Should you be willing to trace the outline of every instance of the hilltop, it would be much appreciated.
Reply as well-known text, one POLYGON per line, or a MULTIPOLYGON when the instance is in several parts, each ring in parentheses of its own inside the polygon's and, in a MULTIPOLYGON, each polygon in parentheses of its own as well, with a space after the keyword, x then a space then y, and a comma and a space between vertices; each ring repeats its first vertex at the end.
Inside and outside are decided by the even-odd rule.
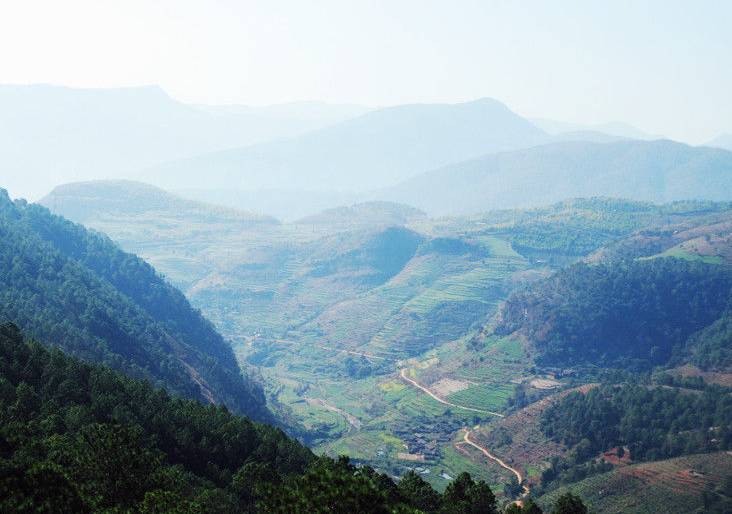
POLYGON ((126 180, 100 180, 65 184, 56 187, 47 195, 37 202, 47 207, 73 221, 81 223, 101 217, 121 217, 127 219, 147 215, 159 217, 174 216, 182 216, 190 220, 197 218, 214 223, 220 222, 237 223, 277 223, 274 218, 234 209, 217 206, 183 198, 146 183, 126 180))
POLYGON ((346 230, 358 227, 401 225, 406 225, 426 218, 426 214, 420 210, 407 205, 390 202, 381 202, 375 201, 355 204, 349 207, 338 207, 324 210, 319 213, 299 219, 295 223, 305 225, 323 225, 330 226, 335 229, 346 230))

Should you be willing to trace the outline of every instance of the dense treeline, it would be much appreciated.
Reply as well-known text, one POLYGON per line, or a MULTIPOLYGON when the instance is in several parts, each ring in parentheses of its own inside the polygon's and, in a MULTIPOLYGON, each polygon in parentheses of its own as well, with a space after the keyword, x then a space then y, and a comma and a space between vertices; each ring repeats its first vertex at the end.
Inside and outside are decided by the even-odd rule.
POLYGON ((104 363, 133 377, 145 378, 177 394, 199 399, 213 400, 259 419, 268 419, 261 387, 242 377, 230 348, 209 322, 193 309, 183 295, 158 275, 151 266, 133 255, 123 252, 107 238, 49 213, 45 208, 20 201, 11 202, 4 191, 0 191, 0 299, 0 321, 11 320, 39 341, 60 346, 66 351, 87 360, 104 363))
POLYGON ((537 350, 537 362, 544 365, 567 366, 586 364, 631 369, 644 369, 677 361, 690 359, 706 367, 722 366, 729 361, 729 335, 728 324, 718 328, 719 337, 713 343, 691 336, 729 313, 732 275, 727 267, 668 258, 642 261, 625 261, 592 265, 582 263, 568 267, 549 278, 511 296, 502 310, 502 317, 496 330, 502 334, 520 331, 528 337, 537 350), (718 349, 709 353, 709 343, 718 349))
POLYGON ((589 474, 605 470, 610 467, 596 460, 600 453, 618 447, 621 458, 627 450, 632 461, 660 460, 687 454, 732 449, 732 394, 727 390, 714 385, 691 390, 665 386, 626 385, 603 385, 583 394, 575 391, 547 408, 542 415, 539 425, 546 436, 573 449, 565 459, 555 459, 542 477, 543 482, 557 480, 569 482, 578 480, 589 474))
MULTIPOLYGON (((335 460, 325 457, 316 458, 308 449, 286 436, 281 430, 231 414, 226 408, 173 397, 145 382, 128 378, 104 366, 88 364, 38 344, 24 342, 18 328, 10 323, 0 325, 0 512, 56 512, 225 513, 236 512, 295 513, 380 513, 487 514, 498 513, 497 501, 487 484, 475 481, 464 472, 439 494, 415 472, 409 472, 398 482, 368 467, 356 467, 344 457, 335 460)), ((554 510, 560 514, 570 514, 572 510, 554 510)))
POLYGON ((288 438, 282 431, 229 413, 225 407, 206 406, 191 400, 176 399, 144 382, 127 378, 105 367, 88 364, 37 344, 25 344, 16 326, 7 324, 0 327, 0 484, 1 512, 32 510, 40 505, 56 505, 47 511, 84 511, 116 508, 149 511, 160 502, 195 503, 208 506, 205 511, 217 511, 216 505, 246 505, 249 499, 240 499, 242 487, 248 487, 247 473, 265 470, 271 480, 300 472, 314 459, 310 451, 288 438))
POLYGON ((729 307, 719 319, 709 326, 697 333, 691 336, 687 346, 693 351, 692 355, 691 362, 703 369, 711 369, 715 368, 724 369, 728 369, 732 368, 732 307, 729 307))
POLYGON ((571 199, 543 209, 538 209, 527 212, 535 214, 531 218, 517 222, 510 232, 512 244, 517 251, 528 256, 535 255, 559 254, 571 256, 583 256, 616 239, 649 224, 665 219, 661 207, 648 203, 608 198, 571 199))

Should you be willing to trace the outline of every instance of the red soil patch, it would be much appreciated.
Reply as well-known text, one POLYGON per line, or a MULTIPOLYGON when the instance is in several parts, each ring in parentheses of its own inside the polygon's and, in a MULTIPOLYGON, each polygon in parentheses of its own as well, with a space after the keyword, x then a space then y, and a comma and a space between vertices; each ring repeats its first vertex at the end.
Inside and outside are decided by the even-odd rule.
POLYGON ((619 455, 620 451, 620 447, 615 447, 601 454, 602 459, 614 466, 629 465, 632 461, 630 451, 626 448, 624 448, 624 452, 621 458, 619 455))
POLYGON ((504 460, 520 471, 530 484, 535 484, 540 480, 538 476, 528 477, 528 466, 541 467, 551 456, 563 456, 567 450, 563 445, 547 440, 539 428, 539 419, 543 411, 553 403, 573 392, 586 393, 597 384, 587 384, 582 386, 557 393, 532 404, 501 420, 491 427, 489 431, 482 431, 473 432, 474 439, 483 446, 490 449, 498 457, 504 460), (491 436, 502 431, 511 436, 511 443, 505 446, 500 446, 497 439, 491 436))
POLYGON ((700 492, 709 487, 713 480, 708 476, 692 469, 672 470, 674 469, 653 468, 653 462, 645 466, 644 465, 622 468, 619 472, 624 475, 638 479, 646 485, 650 487, 657 487, 661 486, 680 493, 688 494, 691 492, 700 492))
POLYGON ((691 365, 686 365, 681 367, 675 368, 672 372, 681 376, 682 377, 701 377, 706 383, 715 384, 728 387, 732 387, 732 373, 727 372, 707 371, 703 371, 696 367, 691 365))

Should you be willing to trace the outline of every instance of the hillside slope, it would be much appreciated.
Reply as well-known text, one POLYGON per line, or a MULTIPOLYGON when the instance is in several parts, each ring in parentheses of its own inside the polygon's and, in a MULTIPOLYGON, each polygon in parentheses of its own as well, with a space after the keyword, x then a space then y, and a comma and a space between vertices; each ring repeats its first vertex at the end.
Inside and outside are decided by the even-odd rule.
MULTIPOLYGON (((732 274, 727 267, 672 258, 661 258, 643 261, 624 261, 594 265, 578 264, 562 270, 553 276, 511 296, 502 308, 496 330, 500 334, 516 333, 528 339, 535 350, 537 363, 556 367, 590 365, 640 369, 686 359, 702 361, 701 346, 691 336, 728 314, 732 289, 732 274)), ((720 356, 719 366, 727 366, 727 357, 720 356)))
POLYGON ((187 222, 204 221, 212 223, 277 223, 274 218, 234 209, 221 207, 179 197, 159 188, 140 182, 124 180, 99 180, 65 184, 55 187, 52 191, 37 202, 58 214, 78 223, 105 218, 121 217, 128 220, 135 217, 151 215, 161 218, 168 216, 184 216, 187 222))
MULTIPOLYGON (((188 512, 218 512, 247 511, 252 498, 245 493, 266 481, 277 482, 288 475, 302 473, 314 457, 309 451, 277 429, 233 415, 224 408, 203 405, 194 401, 172 398, 163 390, 155 389, 148 383, 127 378, 103 366, 88 364, 37 344, 25 342, 16 326, 0 323, 0 492, 0 509, 4 512, 95 512, 119 509, 137 512, 170 512, 170 503, 179 508, 190 505, 188 512), (251 475, 258 468, 268 472, 251 475)), ((63 346, 63 340, 54 340, 53 345, 63 346)))
POLYGON ((70 353, 88 360, 105 363, 134 377, 146 378, 179 394, 199 399, 226 404, 233 409, 259 419, 268 417, 261 389, 251 381, 243 379, 229 346, 200 313, 192 308, 183 295, 159 276, 151 266, 133 255, 123 252, 107 238, 51 214, 43 207, 19 201, 12 202, 3 189, 0 195, 0 276, 4 285, 0 294, 0 319, 14 322, 30 335, 47 344, 57 344, 70 353))
POLYGON ((496 513, 496 498, 485 481, 474 481, 468 473, 461 473, 442 495, 438 493, 414 471, 405 472, 398 484, 388 475, 366 466, 353 466, 347 457, 317 457, 280 430, 236 416, 223 407, 205 406, 194 401, 171 398, 164 390, 152 389, 151 384, 126 378, 106 367, 90 365, 37 344, 24 341, 16 325, 0 323, 0 512, 138 512, 146 514, 167 512, 246 513, 300 513, 325 512, 379 514, 398 512, 453 513, 456 503, 462 512, 496 513))
POLYGON ((547 508, 560 496, 568 491, 580 496, 591 509, 598 514, 628 512, 639 514, 655 514, 662 512, 673 514, 725 513, 732 507, 732 488, 728 478, 732 475, 732 455, 728 452, 694 455, 622 467, 603 474, 592 476, 574 484, 562 487, 539 498, 539 504, 547 508))
POLYGON ((494 209, 536 206, 575 197, 605 196, 657 202, 692 199, 732 200, 732 152, 706 147, 693 147, 665 140, 653 141, 624 141, 606 144, 582 142, 555 143, 527 149, 488 155, 418 175, 394 187, 373 194, 379 198, 413 205, 431 214, 470 214, 494 209))
POLYGON ((673 215, 668 216, 664 221, 644 230, 639 230, 600 249, 588 257, 589 262, 607 261, 620 259, 639 258, 643 259, 668 256, 717 264, 732 264, 732 212, 728 210, 729 204, 713 204, 705 202, 683 202, 677 205, 681 209, 696 211, 694 216, 681 217, 673 215))
POLYGON ((345 231, 360 227, 397 226, 425 219, 426 215, 421 211, 410 206, 389 202, 365 202, 346 207, 346 206, 327 209, 318 213, 298 219, 295 223, 302 225, 312 225, 327 226, 335 230, 345 231))

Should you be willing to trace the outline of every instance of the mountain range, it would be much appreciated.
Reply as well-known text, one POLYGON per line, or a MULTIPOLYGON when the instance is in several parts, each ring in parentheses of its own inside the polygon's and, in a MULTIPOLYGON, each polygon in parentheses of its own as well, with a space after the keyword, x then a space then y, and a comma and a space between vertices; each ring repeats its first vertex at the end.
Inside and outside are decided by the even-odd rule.
POLYGON ((80 89, 39 84, 35 85, 0 85, 0 177, 4 186, 15 195, 34 199, 46 192, 47 185, 96 178, 122 178, 125 174, 169 160, 296 135, 344 120, 368 111, 366 107, 308 102, 262 107, 188 105, 173 99, 159 87, 153 86, 112 89, 80 89))
POLYGON ((656 202, 693 199, 732 200, 732 152, 708 147, 694 147, 668 140, 646 141, 629 140, 610 143, 569 142, 544 145, 515 151, 492 154, 418 175, 394 187, 372 194, 377 198, 409 204, 433 215, 460 215, 505 208, 530 207, 574 197, 609 196, 656 202))
POLYGON ((347 121, 293 138, 209 154, 167 163, 144 171, 145 180, 166 188, 202 187, 201 176, 205 174, 207 187, 230 187, 242 189, 293 188, 299 189, 364 191, 396 183, 431 168, 493 152, 517 149, 550 141, 548 135, 495 100, 482 99, 460 104, 425 104, 403 105, 376 110, 347 121))
POLYGON ((584 125, 521 117, 500 102, 488 98, 457 104, 414 104, 372 109, 355 105, 332 105, 308 102, 261 107, 188 105, 173 99, 158 87, 111 89, 79 89, 38 85, 30 86, 0 86, 0 176, 13 193, 39 198, 43 191, 29 183, 56 184, 93 178, 129 178, 161 186, 193 200, 220 204, 293 221, 322 210, 360 202, 386 200, 413 205, 431 215, 471 214, 497 208, 535 206, 570 197, 606 195, 661 202, 683 198, 726 199, 729 156, 719 149, 729 147, 724 135, 709 144, 715 149, 665 141, 621 123, 584 125))

